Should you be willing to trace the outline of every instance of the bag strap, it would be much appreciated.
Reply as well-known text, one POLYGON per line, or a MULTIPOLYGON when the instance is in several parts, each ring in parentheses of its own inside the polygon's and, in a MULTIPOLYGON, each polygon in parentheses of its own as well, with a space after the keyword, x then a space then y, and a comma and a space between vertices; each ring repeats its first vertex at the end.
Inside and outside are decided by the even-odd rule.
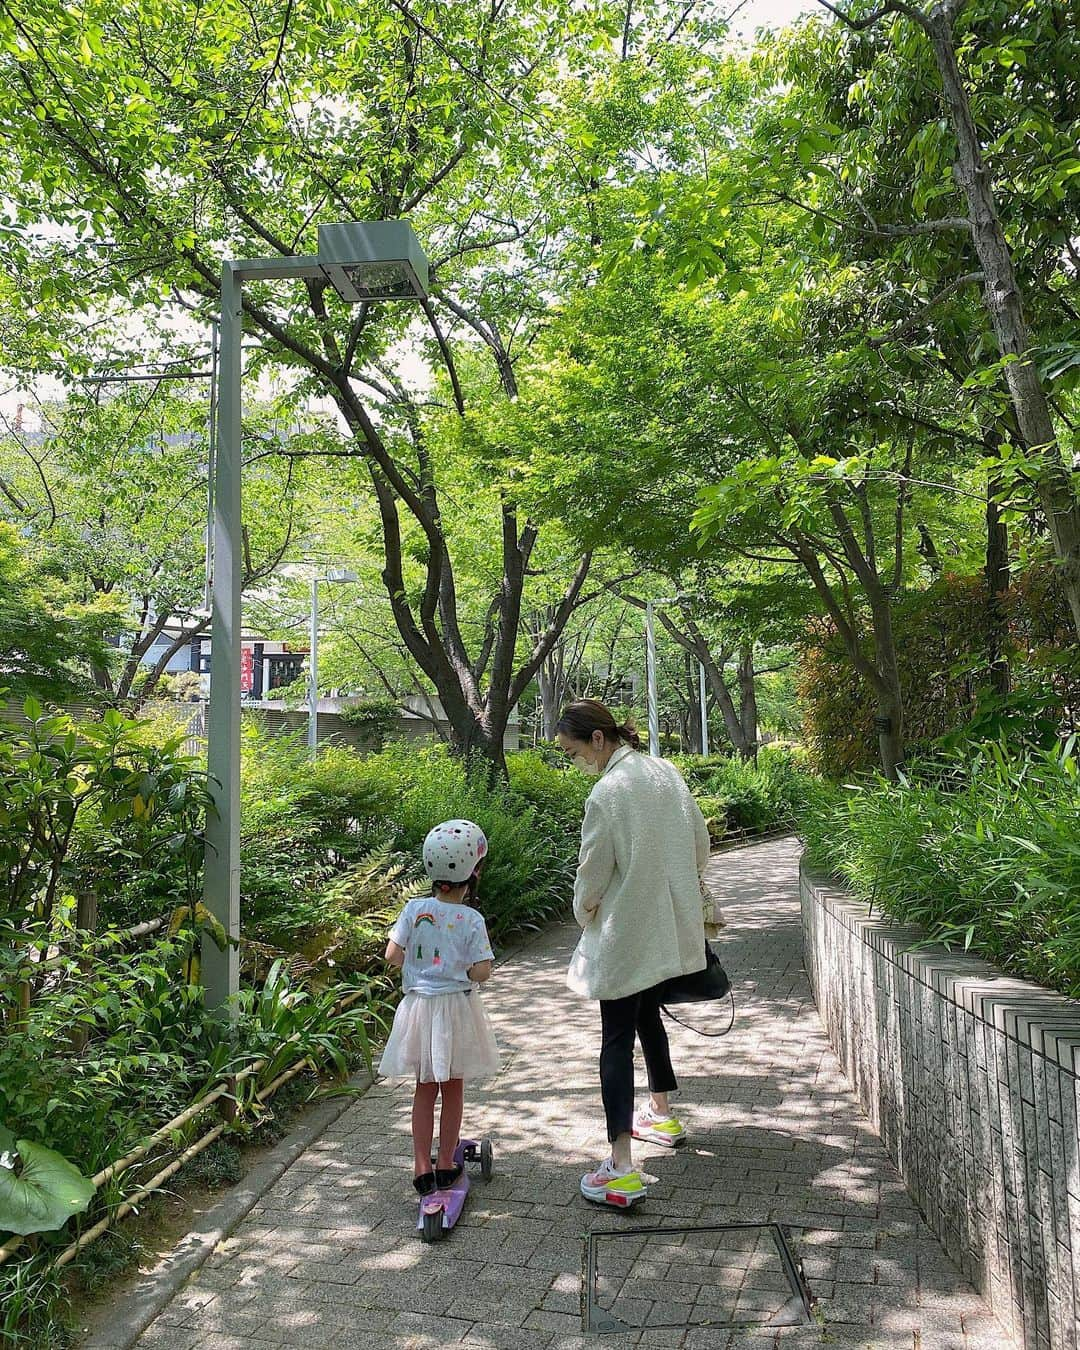
POLYGON ((721 1031, 713 1032, 705 1031, 686 1022, 671 1013, 668 1007, 662 1004, 660 1006, 663 1012, 670 1020, 700 1036, 708 1038, 717 1038, 729 1034, 733 1027, 735 1012, 735 1006, 733 992, 729 987, 728 996, 731 1002, 731 1016, 728 1027, 721 1031))

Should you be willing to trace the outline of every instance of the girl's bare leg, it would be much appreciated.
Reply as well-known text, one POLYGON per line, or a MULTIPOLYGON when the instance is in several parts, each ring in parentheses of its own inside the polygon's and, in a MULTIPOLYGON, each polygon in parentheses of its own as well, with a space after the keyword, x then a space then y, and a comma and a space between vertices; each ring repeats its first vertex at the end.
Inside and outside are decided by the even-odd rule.
POLYGON ((434 1130, 434 1107, 440 1084, 433 1082, 416 1084, 412 1112, 412 1133, 414 1149, 414 1176, 418 1177, 432 1171, 431 1152, 434 1130))
POLYGON ((440 1084, 439 1089, 442 1097, 439 1133, 439 1146, 436 1166, 440 1169, 451 1169, 454 1165, 454 1153, 458 1145, 463 1115, 464 1086, 462 1078, 448 1080, 440 1084))

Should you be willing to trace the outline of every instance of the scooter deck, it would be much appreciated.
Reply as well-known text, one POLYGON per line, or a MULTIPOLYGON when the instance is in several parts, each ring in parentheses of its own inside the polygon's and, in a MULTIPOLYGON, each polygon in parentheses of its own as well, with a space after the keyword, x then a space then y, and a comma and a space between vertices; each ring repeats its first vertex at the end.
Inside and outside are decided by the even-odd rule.
POLYGON ((433 1222, 440 1215, 443 1232, 452 1229, 460 1218, 470 1187, 470 1180, 464 1167, 467 1157, 471 1158, 478 1146, 473 1140, 462 1140, 455 1151, 454 1164, 464 1169, 451 1187, 434 1191, 420 1200, 416 1231, 424 1233, 428 1224, 433 1222))
POLYGON ((425 1216, 441 1215, 443 1229, 450 1229, 454 1227, 460 1216, 470 1188, 469 1178, 464 1174, 448 1189, 435 1191, 422 1199, 418 1218, 417 1231, 423 1231, 425 1216))

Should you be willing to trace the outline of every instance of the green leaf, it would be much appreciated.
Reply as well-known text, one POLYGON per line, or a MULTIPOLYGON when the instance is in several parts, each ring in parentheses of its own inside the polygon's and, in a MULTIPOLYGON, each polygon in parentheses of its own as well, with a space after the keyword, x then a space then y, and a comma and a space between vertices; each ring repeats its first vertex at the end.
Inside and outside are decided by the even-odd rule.
POLYGON ((75 1214, 85 1212, 96 1192, 92 1182, 64 1157, 53 1150, 21 1138, 16 1145, 22 1166, 18 1171, 8 1166, 0 1167, 0 1229, 23 1236, 60 1229, 75 1214))

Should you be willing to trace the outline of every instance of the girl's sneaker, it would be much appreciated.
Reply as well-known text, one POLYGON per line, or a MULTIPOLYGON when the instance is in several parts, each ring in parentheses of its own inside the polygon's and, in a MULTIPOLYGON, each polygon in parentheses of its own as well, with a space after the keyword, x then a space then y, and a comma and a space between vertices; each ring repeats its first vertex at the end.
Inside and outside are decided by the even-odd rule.
POLYGON ((674 1147, 686 1139, 686 1131, 681 1122, 673 1115, 662 1116, 655 1113, 650 1105, 635 1114, 632 1126, 632 1133, 634 1138, 661 1144, 668 1147, 674 1147))
POLYGON ((626 1172, 617 1172, 609 1158, 596 1170, 583 1176, 580 1185, 582 1195, 587 1199, 596 1203, 603 1203, 620 1208, 627 1208, 646 1196, 647 1190, 639 1173, 633 1170, 626 1172))

